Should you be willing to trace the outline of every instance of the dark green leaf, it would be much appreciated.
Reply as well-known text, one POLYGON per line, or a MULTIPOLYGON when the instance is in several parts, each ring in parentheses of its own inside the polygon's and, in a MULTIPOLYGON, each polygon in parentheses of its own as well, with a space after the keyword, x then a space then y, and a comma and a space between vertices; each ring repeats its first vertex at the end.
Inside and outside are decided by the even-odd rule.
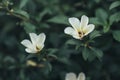
POLYGON ((116 30, 118 31, 114 31, 112 32, 113 36, 114 39, 120 42, 120 30, 116 30))
POLYGON ((87 60, 89 56, 90 52, 88 48, 84 47, 84 49, 82 51, 82 55, 85 61, 86 60, 87 60))
POLYGON ((13 12, 14 13, 17 15, 21 15, 20 16, 25 18, 28 19, 29 19, 29 14, 25 11, 18 9, 14 9, 13 12))
POLYGON ((96 25, 103 25, 101 22, 101 20, 100 22, 98 18, 90 18, 90 23, 92 23, 96 25))
POLYGON ((110 25, 107 24, 103 26, 103 32, 105 33, 109 31, 110 29, 110 25))
POLYGON ((120 6, 120 1, 116 1, 112 3, 109 8, 111 10, 119 6, 120 6))
POLYGON ((28 22, 23 22, 22 25, 23 25, 26 32, 26 33, 35 32, 36 27, 32 24, 28 22))
POLYGON ((96 12, 96 16, 99 20, 99 21, 103 23, 101 24, 106 24, 107 22, 108 15, 106 11, 105 10, 100 8, 101 9, 97 9, 96 12))
POLYGON ((97 37, 101 36, 100 31, 95 31, 97 30, 93 31, 94 32, 90 33, 90 39, 93 39, 97 37))
POLYGON ((111 26, 113 23, 113 22, 117 22, 120 21, 120 12, 119 12, 112 14, 109 19, 110 22, 109 22, 111 26))
POLYGON ((20 4, 19 8, 21 9, 22 8, 26 5, 29 0, 20 0, 20 4))
POLYGON ((56 16, 48 20, 48 22, 59 24, 66 24, 64 25, 68 24, 68 18, 65 16, 56 16))
POLYGON ((96 57, 98 57, 98 59, 102 59, 100 58, 104 55, 103 54, 102 50, 95 48, 91 47, 90 49, 91 49, 96 57))

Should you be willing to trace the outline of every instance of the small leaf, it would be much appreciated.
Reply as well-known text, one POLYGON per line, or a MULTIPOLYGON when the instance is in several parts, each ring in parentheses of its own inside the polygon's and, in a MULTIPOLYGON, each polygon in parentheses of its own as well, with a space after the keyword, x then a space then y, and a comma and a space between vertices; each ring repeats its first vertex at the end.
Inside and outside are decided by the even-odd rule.
POLYGON ((109 31, 110 29, 110 25, 107 25, 107 24, 103 26, 103 32, 105 33, 109 31))
POLYGON ((82 55, 85 61, 86 60, 87 60, 89 56, 90 53, 88 48, 84 47, 84 49, 82 51, 82 55))
POLYGON ((90 39, 93 39, 99 36, 101 36, 100 31, 95 31, 97 30, 93 31, 94 32, 90 33, 90 39))
POLYGON ((68 22, 67 18, 68 19, 66 16, 56 16, 48 20, 48 22, 60 24, 63 24, 68 25, 67 21, 68 22))
POLYGON ((106 11, 105 10, 100 8, 101 9, 97 9, 96 12, 96 16, 99 20, 101 22, 104 24, 108 23, 107 22, 108 15, 106 11))
POLYGON ((49 9, 45 9, 41 12, 40 12, 38 16, 36 16, 36 20, 39 21, 41 21, 46 14, 49 14, 49 9))
POLYGON ((99 21, 99 19, 95 17, 91 17, 93 18, 90 18, 90 23, 92 23, 98 25, 104 25, 100 22, 102 21, 99 21))
POLYGON ((44 65, 46 66, 41 69, 41 71, 45 74, 43 75, 48 75, 52 69, 52 64, 51 66, 50 62, 46 61, 42 63, 44 64, 42 65, 44 65))
POLYGON ((36 27, 32 24, 28 22, 23 22, 22 25, 23 25, 26 32, 26 33, 35 32, 36 27))
POLYGON ((25 18, 29 19, 29 14, 25 11, 18 9, 14 9, 13 12, 14 13, 21 16, 21 17, 25 17, 25 18))
POLYGON ((117 22, 120 21, 120 12, 118 12, 113 14, 112 14, 109 19, 110 26, 113 22, 117 22))
POLYGON ((28 0, 20 0, 20 4, 19 8, 21 9, 22 8, 27 4, 28 0))
POLYGON ((98 57, 99 60, 103 55, 103 54, 102 50, 95 48, 91 47, 90 49, 91 49, 96 57, 98 57))
POLYGON ((112 3, 109 8, 111 10, 119 6, 120 6, 120 1, 116 1, 112 3))
POLYGON ((114 31, 112 32, 113 36, 114 39, 120 42, 120 30, 116 30, 118 31, 114 31))
POLYGON ((82 45, 81 42, 74 39, 69 39, 71 40, 67 40, 65 44, 68 45, 74 45, 78 46, 82 45))
POLYGON ((49 54, 47 55, 51 55, 59 51, 57 50, 59 49, 51 48, 49 49, 48 50, 49 54))

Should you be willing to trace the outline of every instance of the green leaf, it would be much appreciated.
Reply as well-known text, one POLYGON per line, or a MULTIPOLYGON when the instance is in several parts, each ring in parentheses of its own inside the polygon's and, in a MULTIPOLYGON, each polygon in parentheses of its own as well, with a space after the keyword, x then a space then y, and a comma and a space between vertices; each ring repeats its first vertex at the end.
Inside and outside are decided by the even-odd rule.
POLYGON ((24 18, 29 19, 29 14, 25 11, 18 9, 14 9, 13 12, 14 13, 17 15, 19 15, 24 18))
POLYGON ((120 12, 118 12, 113 14, 112 14, 109 19, 110 26, 113 22, 117 22, 120 21, 120 12))
POLYGON ((43 75, 48 75, 51 71, 52 70, 52 66, 49 61, 45 61, 44 63, 43 61, 43 65, 46 65, 40 70, 45 74, 43 75))
POLYGON ((111 10, 119 6, 120 6, 120 1, 116 1, 112 3, 109 8, 111 10))
POLYGON ((104 25, 100 22, 102 21, 99 21, 99 19, 95 17, 91 17, 93 18, 90 18, 90 23, 92 23, 98 25, 104 25))
POLYGON ((114 31, 112 32, 113 36, 114 39, 120 42, 120 30, 116 30, 118 31, 114 31))
POLYGON ((54 53, 58 52, 58 49, 54 48, 49 48, 51 49, 48 49, 49 54, 48 55, 54 54, 54 53))
POLYGON ((68 40, 67 40, 65 44, 68 45, 74 45, 79 46, 83 44, 81 42, 74 39, 70 39, 68 40))
POLYGON ((28 22, 24 22, 20 25, 23 25, 26 32, 26 33, 35 32, 36 28, 34 25, 28 22))
POLYGON ((106 11, 103 9, 100 8, 96 10, 96 16, 102 24, 106 24, 107 22, 108 15, 106 11))
POLYGON ((45 15, 50 14, 50 13, 49 9, 45 9, 41 12, 40 12, 38 16, 36 16, 36 20, 39 21, 41 21, 45 15))
POLYGON ((69 19, 65 16, 56 16, 48 20, 48 22, 60 24, 63 24, 68 25, 68 20, 66 19, 69 19))
POLYGON ((97 37, 101 36, 100 31, 95 31, 97 30, 93 31, 94 32, 90 33, 90 39, 93 39, 97 37))
POLYGON ((98 57, 99 60, 103 55, 103 54, 102 50, 95 48, 91 47, 90 49, 92 50, 94 55, 97 57, 98 57))
POLYGON ((27 4, 28 0, 20 0, 20 4, 19 8, 21 9, 27 4))
POLYGON ((82 51, 82 55, 85 61, 86 60, 87 60, 89 56, 90 53, 88 48, 84 47, 84 49, 82 51))
POLYGON ((103 26, 103 32, 105 33, 109 31, 110 29, 110 25, 107 24, 103 26))
POLYGON ((90 52, 88 57, 88 61, 90 61, 90 62, 94 60, 96 57, 90 49, 89 52, 90 52))

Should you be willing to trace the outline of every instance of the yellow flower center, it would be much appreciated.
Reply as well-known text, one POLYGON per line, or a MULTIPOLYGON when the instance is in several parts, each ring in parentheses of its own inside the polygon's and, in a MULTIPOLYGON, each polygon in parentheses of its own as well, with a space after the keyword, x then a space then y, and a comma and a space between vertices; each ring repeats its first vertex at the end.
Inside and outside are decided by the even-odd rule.
POLYGON ((38 51, 42 50, 37 46, 36 45, 36 50, 38 51))
POLYGON ((80 31, 79 30, 78 34, 81 40, 84 36, 84 33, 80 31))

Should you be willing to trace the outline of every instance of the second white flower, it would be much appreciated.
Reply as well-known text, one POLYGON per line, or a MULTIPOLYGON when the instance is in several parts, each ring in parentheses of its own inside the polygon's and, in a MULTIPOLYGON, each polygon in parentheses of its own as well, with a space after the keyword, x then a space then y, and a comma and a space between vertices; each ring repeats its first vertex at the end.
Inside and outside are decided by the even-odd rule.
POLYGON ((46 39, 46 35, 43 33, 42 33, 38 35, 34 33, 29 33, 29 34, 31 41, 30 41, 26 39, 21 42, 21 44, 25 46, 26 47, 25 51, 29 53, 37 53, 41 51, 43 49, 45 40, 46 39))
POLYGON ((69 18, 69 22, 72 25, 72 27, 67 27, 67 28, 65 28, 64 32, 69 35, 73 36, 74 38, 79 39, 81 40, 84 36, 88 35, 90 33, 94 30, 95 26, 94 24, 90 24, 88 25, 89 20, 87 16, 84 15, 81 17, 81 21, 80 22, 78 18, 75 18, 75 17, 69 18), (72 28, 73 27, 73 28, 72 28))

